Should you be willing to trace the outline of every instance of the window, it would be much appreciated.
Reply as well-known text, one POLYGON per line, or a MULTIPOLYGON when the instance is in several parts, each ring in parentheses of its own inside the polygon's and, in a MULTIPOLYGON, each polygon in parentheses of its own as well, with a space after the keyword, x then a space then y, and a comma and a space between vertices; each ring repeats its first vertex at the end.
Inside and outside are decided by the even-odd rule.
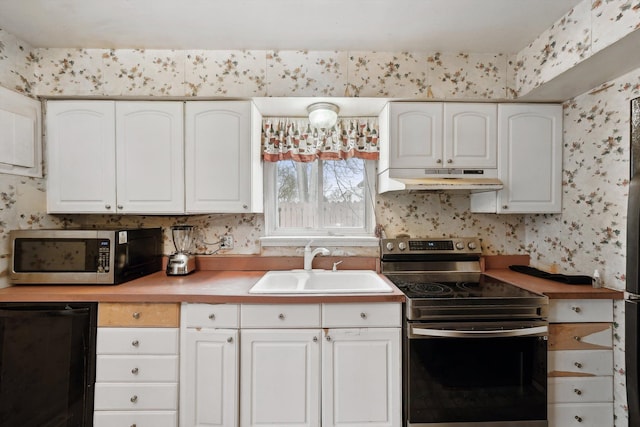
POLYGON ((265 163, 265 194, 267 234, 273 236, 371 236, 373 232, 373 180, 375 176, 375 162, 353 157, 347 160, 319 160, 304 163, 287 160, 265 163))

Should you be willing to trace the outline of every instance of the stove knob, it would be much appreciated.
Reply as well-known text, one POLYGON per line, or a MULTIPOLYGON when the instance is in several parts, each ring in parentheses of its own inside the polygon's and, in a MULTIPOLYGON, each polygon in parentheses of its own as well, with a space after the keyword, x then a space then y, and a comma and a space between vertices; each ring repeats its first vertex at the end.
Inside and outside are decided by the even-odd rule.
POLYGON ((401 241, 398 245, 399 250, 404 251, 406 248, 406 243, 402 242, 401 241))
POLYGON ((474 250, 478 247, 477 246, 475 242, 469 242, 468 244, 468 248, 472 250, 474 250))
POLYGON ((388 242, 386 245, 386 249, 389 251, 392 251, 394 248, 394 244, 392 242, 388 242))
POLYGON ((455 245, 458 250, 461 250, 465 248, 464 243, 462 242, 457 242, 455 245))

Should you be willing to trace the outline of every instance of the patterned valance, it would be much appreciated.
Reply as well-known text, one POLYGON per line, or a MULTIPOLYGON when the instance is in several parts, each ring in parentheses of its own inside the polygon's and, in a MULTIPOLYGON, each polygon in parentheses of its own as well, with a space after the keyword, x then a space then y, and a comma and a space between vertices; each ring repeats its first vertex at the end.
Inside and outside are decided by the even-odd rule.
POLYGON ((300 162, 311 162, 318 159, 329 160, 348 159, 354 157, 369 160, 379 160, 379 134, 377 118, 347 118, 339 119, 335 126, 329 130, 312 128, 308 120, 303 118, 267 118, 263 119, 262 136, 262 148, 264 161, 275 162, 281 160, 292 160, 300 162))

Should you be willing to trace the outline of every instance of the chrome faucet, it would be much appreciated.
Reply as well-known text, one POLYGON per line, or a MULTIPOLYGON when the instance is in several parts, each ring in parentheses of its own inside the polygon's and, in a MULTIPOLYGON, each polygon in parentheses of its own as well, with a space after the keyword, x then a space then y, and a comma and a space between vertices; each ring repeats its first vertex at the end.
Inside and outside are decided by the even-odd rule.
POLYGON ((330 251, 325 248, 317 248, 312 251, 311 246, 312 240, 304 247, 304 270, 308 271, 312 270, 312 264, 313 260, 316 255, 321 254, 325 256, 330 255, 330 251))

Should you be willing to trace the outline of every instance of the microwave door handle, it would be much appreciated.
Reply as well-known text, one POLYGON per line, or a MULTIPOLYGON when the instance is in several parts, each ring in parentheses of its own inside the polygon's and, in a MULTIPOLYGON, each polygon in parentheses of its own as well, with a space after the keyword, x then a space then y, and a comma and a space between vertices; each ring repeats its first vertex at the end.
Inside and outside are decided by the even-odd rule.
POLYGON ((412 326, 410 330, 410 338, 418 338, 422 337, 427 338, 492 338, 515 337, 538 336, 548 334, 548 326, 540 326, 520 329, 498 330, 445 330, 439 329, 423 328, 412 326))

